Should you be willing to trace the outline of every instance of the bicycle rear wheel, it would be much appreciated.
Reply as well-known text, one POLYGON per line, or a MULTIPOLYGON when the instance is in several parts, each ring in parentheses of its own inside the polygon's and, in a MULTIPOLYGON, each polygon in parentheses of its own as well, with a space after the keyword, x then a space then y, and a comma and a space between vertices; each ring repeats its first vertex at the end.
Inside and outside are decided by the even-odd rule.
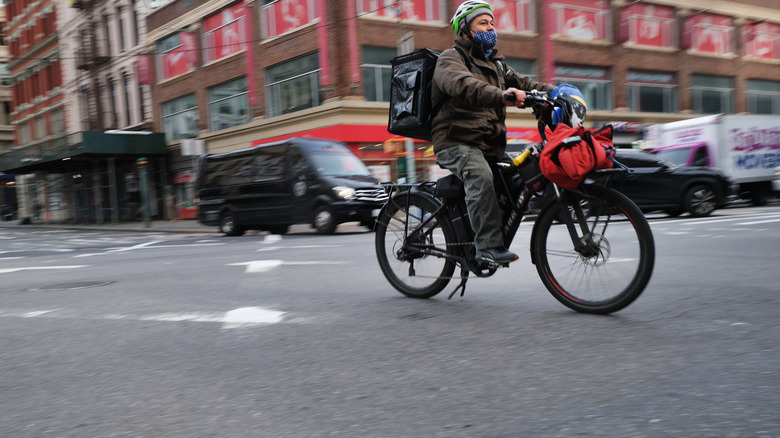
POLYGON ((544 284, 554 297, 569 308, 585 313, 606 314, 620 310, 633 302, 645 288, 652 274, 655 254, 652 232, 646 218, 630 199, 615 190, 601 186, 592 185, 583 187, 579 192, 566 192, 568 205, 556 202, 538 218, 532 239, 532 258, 544 284), (574 220, 579 240, 585 244, 584 250, 576 251, 567 227, 560 219, 566 214, 575 217, 574 208, 581 208, 586 218, 587 232, 574 220))
POLYGON ((447 244, 455 240, 448 222, 440 217, 431 217, 439 205, 434 198, 415 193, 401 193, 390 200, 377 219, 375 237, 375 245, 378 262, 384 275, 391 284, 404 295, 415 298, 429 298, 440 292, 448 283, 455 269, 455 263, 443 257, 447 250, 447 244), (426 219, 431 220, 423 224, 426 219))

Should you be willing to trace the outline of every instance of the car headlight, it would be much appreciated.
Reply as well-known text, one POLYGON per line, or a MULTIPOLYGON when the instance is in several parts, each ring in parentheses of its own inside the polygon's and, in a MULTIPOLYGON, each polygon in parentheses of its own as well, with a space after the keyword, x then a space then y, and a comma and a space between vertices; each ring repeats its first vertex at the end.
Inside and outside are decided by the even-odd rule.
POLYGON ((349 200, 355 198, 355 189, 349 187, 343 186, 337 186, 332 189, 334 193, 337 197, 345 200, 349 200))

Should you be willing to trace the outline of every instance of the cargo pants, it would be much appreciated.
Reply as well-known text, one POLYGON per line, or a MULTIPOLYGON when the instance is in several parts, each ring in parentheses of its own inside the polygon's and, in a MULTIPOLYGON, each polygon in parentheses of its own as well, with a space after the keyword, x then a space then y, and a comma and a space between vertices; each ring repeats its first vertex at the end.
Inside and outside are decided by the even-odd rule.
POLYGON ((502 229, 502 212, 499 206, 494 187, 493 174, 485 157, 479 148, 465 145, 459 145, 441 150, 436 155, 436 161, 442 167, 449 170, 464 182, 466 206, 475 236, 475 245, 478 250, 494 247, 503 247, 502 229))

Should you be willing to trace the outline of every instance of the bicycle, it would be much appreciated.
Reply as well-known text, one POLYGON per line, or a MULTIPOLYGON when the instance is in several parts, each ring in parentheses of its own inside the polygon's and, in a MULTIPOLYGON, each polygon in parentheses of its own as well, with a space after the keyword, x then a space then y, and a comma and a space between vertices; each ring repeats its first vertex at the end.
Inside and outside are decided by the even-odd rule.
MULTIPOLYGON (((509 248, 532 199, 538 199, 542 205, 531 232, 530 255, 544 286, 562 304, 581 313, 606 314, 623 309, 637 299, 647 285, 652 274, 655 256, 653 235, 645 216, 629 198, 609 186, 612 180, 630 170, 622 166, 595 171, 575 190, 563 189, 545 178, 538 167, 538 148, 529 147, 513 163, 493 162, 496 192, 503 211, 503 234, 505 247, 509 248)), ((490 263, 476 257, 473 232, 467 213, 462 182, 452 174, 437 181, 412 184, 395 184, 391 188, 394 193, 378 214, 375 231, 375 246, 379 264, 385 277, 400 293, 413 298, 430 298, 442 291, 453 278, 461 281, 448 297, 452 298, 460 289, 462 297, 469 275, 488 277, 507 264, 490 263), (460 267, 460 276, 454 277, 456 267, 460 267)), ((526 107, 531 106, 537 119, 554 102, 543 93, 527 93, 526 107)))

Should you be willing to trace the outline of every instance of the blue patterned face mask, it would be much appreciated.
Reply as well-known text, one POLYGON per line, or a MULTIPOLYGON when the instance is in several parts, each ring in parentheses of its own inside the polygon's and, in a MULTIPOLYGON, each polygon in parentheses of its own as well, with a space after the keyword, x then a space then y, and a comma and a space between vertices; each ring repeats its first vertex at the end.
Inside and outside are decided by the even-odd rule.
POLYGON ((496 45, 497 41, 497 34, 495 30, 491 30, 487 31, 475 31, 473 39, 473 43, 478 46, 481 47, 484 52, 488 52, 496 45))

